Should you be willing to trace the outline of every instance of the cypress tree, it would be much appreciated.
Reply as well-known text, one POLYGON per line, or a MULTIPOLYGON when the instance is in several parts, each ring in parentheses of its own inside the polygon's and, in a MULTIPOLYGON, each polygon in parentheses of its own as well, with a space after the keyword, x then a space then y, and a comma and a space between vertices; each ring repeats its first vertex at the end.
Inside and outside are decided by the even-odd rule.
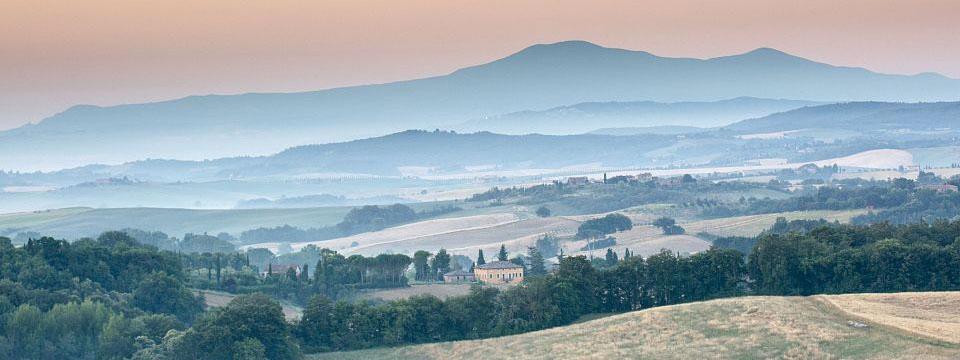
POLYGON ((535 247, 529 247, 528 251, 530 255, 530 276, 537 276, 546 275, 547 271, 544 262, 545 262, 543 257, 539 250, 535 247))
POLYGON ((476 264, 477 266, 486 264, 483 253, 482 249, 481 248, 478 252, 478 258, 476 264))
POLYGON ((502 244, 498 254, 497 257, 499 261, 507 261, 508 259, 508 253, 505 248, 505 245, 502 244))

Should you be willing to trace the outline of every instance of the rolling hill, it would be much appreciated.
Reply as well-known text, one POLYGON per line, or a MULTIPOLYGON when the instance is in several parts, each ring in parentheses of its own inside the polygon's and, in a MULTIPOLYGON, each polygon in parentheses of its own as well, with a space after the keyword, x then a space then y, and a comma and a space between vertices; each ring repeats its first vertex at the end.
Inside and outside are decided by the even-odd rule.
POLYGON ((126 177, 149 181, 207 181, 261 178, 280 178, 309 174, 361 174, 381 176, 400 176, 402 168, 423 168, 435 173, 463 171, 466 166, 486 166, 496 169, 511 169, 550 168, 601 162, 612 165, 636 164, 640 154, 672 144, 676 140, 673 136, 641 135, 626 137, 595 135, 580 135, 558 136, 536 135, 512 136, 486 132, 467 134, 437 131, 433 132, 410 130, 385 136, 346 142, 293 147, 273 155, 256 157, 236 157, 202 161, 164 160, 144 160, 113 166, 89 166, 49 173, 45 176, 32 173, 6 175, 13 179, 48 184, 59 179, 90 181, 107 177, 126 177))
MULTIPOLYGON (((439 173, 462 172, 464 168, 519 169, 552 168, 590 164, 609 166, 661 165, 666 158, 690 162, 699 157, 708 159, 721 153, 734 156, 747 140, 767 140, 797 136, 822 137, 836 132, 838 138, 849 138, 864 135, 894 137, 899 141, 922 141, 960 132, 960 102, 913 103, 854 102, 802 107, 758 118, 745 120, 720 128, 706 129, 672 126, 641 128, 613 128, 582 135, 508 135, 485 132, 459 134, 454 132, 409 130, 384 136, 343 142, 296 146, 268 156, 222 158, 214 160, 197 161, 148 159, 113 166, 97 165, 78 167, 51 173, 0 173, 0 185, 68 185, 108 177, 128 177, 148 181, 207 181, 289 176, 307 174, 363 174, 381 176, 404 175, 403 168, 439 173), (682 142, 676 134, 697 134, 698 139, 682 142)), ((707 114, 719 107, 738 106, 721 103, 693 103, 682 106, 704 107, 707 114)), ((606 109, 612 106, 615 114, 623 104, 581 104, 586 108, 606 109)), ((777 102, 770 106, 800 106, 803 102, 777 102)), ((570 115, 576 118, 601 114, 607 110, 591 110, 590 115, 570 115)), ((577 120, 589 125, 578 125, 593 129, 597 122, 577 120)), ((730 101, 753 103, 759 99, 740 99, 730 101)), ((664 105, 643 102, 640 107, 664 105)), ((922 142, 911 145, 915 147, 929 147, 922 142)))
POLYGON ((722 128, 739 133, 765 133, 811 129, 849 130, 860 132, 867 132, 887 130, 938 131, 948 130, 960 131, 960 102, 914 103, 863 102, 853 102, 801 108, 758 118, 744 120, 722 128))
POLYGON ((19 232, 34 232, 58 238, 76 239, 82 237, 95 237, 104 231, 128 228, 136 228, 151 231, 162 231, 171 236, 181 237, 185 233, 206 233, 215 234, 222 232, 237 234, 243 231, 259 227, 272 227, 284 225, 303 227, 320 227, 334 225, 342 220, 352 207, 325 207, 321 208, 291 209, 202 210, 149 208, 117 208, 107 209, 75 208, 8 214, 0 215, 0 236, 12 237, 19 232))
POLYGON ((953 359, 960 355, 960 329, 957 325, 959 294, 955 292, 939 293, 868 294, 802 297, 742 297, 662 307, 626 313, 536 332, 490 339, 463 341, 312 355, 310 359, 491 359, 582 359, 611 358, 674 359, 921 359, 953 359))
POLYGON ((646 127, 646 131, 634 133, 671 133, 670 129, 686 127, 714 127, 727 125, 745 119, 755 118, 807 106, 819 105, 824 103, 808 101, 764 99, 742 97, 733 99, 710 102, 688 102, 664 103, 649 101, 619 102, 592 102, 554 108, 542 111, 524 111, 472 121, 453 127, 454 130, 467 132, 484 131, 507 134, 566 134, 581 133, 603 128, 646 127))
POLYGON ((839 67, 800 58, 767 47, 742 54, 706 59, 660 57, 646 52, 607 48, 579 40, 552 44, 535 45, 499 60, 455 71, 447 75, 407 81, 296 93, 257 93, 223 96, 218 95, 194 96, 162 102, 104 107, 83 105, 74 107, 36 123, 0 133, 0 163, 7 169, 29 170, 62 168, 93 163, 118 163, 146 158, 207 159, 243 154, 254 155, 272 153, 293 145, 344 140, 380 135, 406 129, 450 126, 479 118, 529 110, 543 110, 577 103, 644 100, 664 102, 720 100, 746 96, 750 97, 823 101, 939 101, 956 99, 960 93, 960 81, 931 73, 909 76, 879 74, 861 68, 839 67))

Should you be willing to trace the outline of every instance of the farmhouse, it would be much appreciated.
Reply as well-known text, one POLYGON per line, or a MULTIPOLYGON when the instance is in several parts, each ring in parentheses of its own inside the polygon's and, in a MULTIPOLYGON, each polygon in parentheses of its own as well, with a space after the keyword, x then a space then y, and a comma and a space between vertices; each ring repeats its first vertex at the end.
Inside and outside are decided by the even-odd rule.
POLYGON ((486 264, 475 266, 474 271, 476 280, 483 283, 499 284, 514 283, 522 282, 524 277, 524 267, 508 261, 495 261, 486 264))
POLYGON ((449 272, 443 275, 444 282, 473 282, 476 280, 474 274, 475 273, 459 270, 454 270, 456 271, 449 272))
POLYGON ((298 277, 301 273, 301 266, 294 264, 269 264, 266 268, 261 271, 261 276, 263 277, 279 275, 286 275, 289 269, 293 268, 298 277))

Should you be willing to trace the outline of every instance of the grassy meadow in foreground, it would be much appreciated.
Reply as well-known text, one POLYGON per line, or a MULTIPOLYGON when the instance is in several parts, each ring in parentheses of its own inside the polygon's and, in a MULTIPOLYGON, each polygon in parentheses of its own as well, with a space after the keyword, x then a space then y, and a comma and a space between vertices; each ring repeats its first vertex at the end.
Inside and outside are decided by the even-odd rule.
MULTIPOLYGON (((935 321, 946 321, 943 315, 932 321, 929 316, 913 316, 905 313, 911 307, 903 305, 921 301, 927 303, 954 303, 960 300, 960 293, 936 293, 876 294, 804 297, 751 297, 726 299, 656 308, 617 315, 557 328, 518 335, 497 338, 312 355, 311 359, 491 359, 512 358, 535 359, 561 358, 726 359, 763 359, 772 358, 795 359, 950 359, 960 356, 960 347, 954 341, 960 340, 960 332, 955 325, 936 338, 915 329, 928 327, 935 321), (871 311, 847 312, 863 308, 861 302, 872 304, 871 311), (884 310, 892 307, 900 310, 891 314, 884 310), (913 320, 897 322, 893 318, 913 320)), ((957 308, 941 308, 939 315, 950 314, 956 320, 957 308)), ((915 308, 914 315, 928 313, 929 306, 915 308)))

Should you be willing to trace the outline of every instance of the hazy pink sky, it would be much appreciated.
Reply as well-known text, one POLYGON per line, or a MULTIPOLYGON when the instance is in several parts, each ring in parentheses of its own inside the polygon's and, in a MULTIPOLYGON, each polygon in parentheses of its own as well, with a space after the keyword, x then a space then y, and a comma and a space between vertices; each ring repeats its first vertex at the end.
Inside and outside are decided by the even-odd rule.
POLYGON ((960 79, 960 0, 768 0, 574 1, 552 0, 522 1, 438 1, 174 0, 1 0, 0 5, 0 130, 38 121, 75 104, 108 105, 169 99, 195 94, 312 90, 347 85, 383 82, 436 75, 503 57, 532 44, 581 39, 607 46, 649 51, 662 56, 709 57, 743 52, 759 47, 772 47, 811 59, 839 65, 861 66, 880 72, 909 74, 930 71, 960 79))

